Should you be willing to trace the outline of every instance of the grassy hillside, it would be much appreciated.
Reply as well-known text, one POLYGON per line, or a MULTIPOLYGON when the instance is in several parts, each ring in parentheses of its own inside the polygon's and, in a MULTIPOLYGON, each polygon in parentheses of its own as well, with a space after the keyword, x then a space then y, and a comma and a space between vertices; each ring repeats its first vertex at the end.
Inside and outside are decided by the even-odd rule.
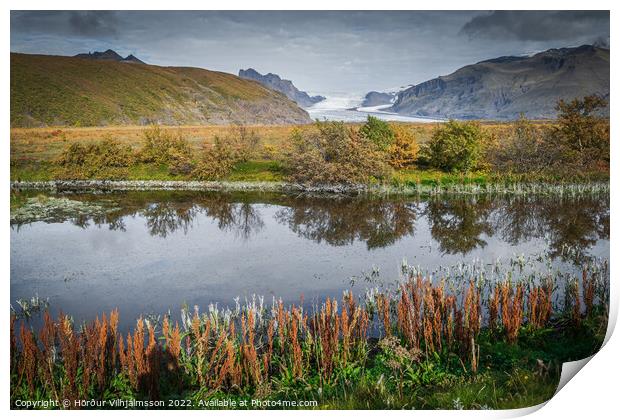
POLYGON ((265 88, 258 83, 242 79, 230 74, 186 67, 166 67, 56 56, 17 54, 11 53, 11 127, 50 126, 91 126, 159 123, 171 125, 188 124, 219 124, 235 122, 254 124, 278 124, 305 123, 310 121, 308 114, 283 95, 265 88))

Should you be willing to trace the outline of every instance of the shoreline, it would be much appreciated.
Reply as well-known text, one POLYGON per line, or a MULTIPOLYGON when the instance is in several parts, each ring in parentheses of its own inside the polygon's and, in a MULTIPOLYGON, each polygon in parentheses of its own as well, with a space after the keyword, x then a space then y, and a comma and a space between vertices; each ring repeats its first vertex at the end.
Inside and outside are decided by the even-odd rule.
POLYGON ((190 191, 254 192, 309 193, 323 193, 341 195, 424 195, 457 194, 469 195, 484 194, 512 194, 516 195, 531 194, 556 195, 610 194, 610 182, 569 183, 563 184, 541 183, 516 183, 460 184, 439 185, 425 184, 391 185, 369 184, 355 184, 307 185, 283 182, 204 181, 186 181, 128 180, 122 181, 100 180, 54 180, 52 181, 11 181, 11 190, 39 190, 59 192, 65 191, 74 192, 153 191, 171 190, 190 191))

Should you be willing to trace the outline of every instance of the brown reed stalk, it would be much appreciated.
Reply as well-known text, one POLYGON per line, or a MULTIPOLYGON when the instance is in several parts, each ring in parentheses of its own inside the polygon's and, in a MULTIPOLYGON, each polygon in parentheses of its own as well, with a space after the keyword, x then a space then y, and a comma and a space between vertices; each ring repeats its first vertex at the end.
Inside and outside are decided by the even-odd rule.
POLYGON ((246 381, 248 383, 252 383, 256 385, 260 384, 262 377, 259 360, 255 345, 255 334, 254 311, 249 309, 248 314, 247 322, 244 314, 241 318, 242 332, 241 356, 243 356, 242 360, 246 381))
POLYGON ((595 285, 594 276, 588 277, 587 269, 583 269, 582 278, 583 298, 586 310, 585 314, 587 318, 591 315, 593 307, 594 302, 595 290, 595 285))
POLYGON ((342 333, 342 363, 346 365, 348 354, 349 346, 350 344, 351 334, 349 326, 349 318, 347 308, 343 304, 343 308, 341 312, 341 319, 340 321, 342 333))
POLYGON ((581 303, 579 290, 579 286, 576 280, 571 284, 571 288, 573 300, 572 318, 574 323, 577 328, 581 323, 581 303))
POLYGON ((353 296, 353 294, 351 290, 347 291, 349 292, 343 295, 343 308, 345 308, 346 306, 349 315, 353 315, 355 313, 356 309, 356 302, 353 296))
POLYGON ((174 328, 170 328, 169 317, 164 317, 162 325, 162 333, 166 342, 165 355, 167 370, 171 372, 175 372, 179 371, 181 347, 181 336, 178 322, 176 323, 174 328))
POLYGON ((337 354, 340 328, 339 318, 337 315, 337 302, 334 298, 333 303, 328 297, 319 312, 315 314, 314 322, 316 333, 318 337, 317 343, 318 347, 317 356, 321 380, 328 381, 332 373, 334 365, 334 360, 337 354))
POLYGON ((17 343, 17 338, 15 334, 15 329, 16 315, 11 313, 10 320, 10 370, 12 374, 18 370, 17 368, 18 356, 19 355, 17 343))
POLYGON ((466 292, 465 301, 465 325, 464 325, 468 338, 471 336, 475 337, 479 334, 481 322, 480 311, 480 294, 472 279, 466 292))
POLYGON ((284 343, 285 343, 284 339, 285 329, 284 331, 285 325, 285 320, 283 304, 282 300, 279 300, 277 310, 277 322, 278 336, 279 338, 278 342, 281 355, 284 351, 284 343))
POLYGON ((475 343, 475 340, 473 335, 472 334, 470 343, 471 351, 471 369, 473 374, 476 374, 478 369, 479 359, 480 346, 475 343))
POLYGON ((97 347, 98 349, 96 369, 96 375, 99 388, 101 391, 103 388, 105 383, 106 365, 108 361, 107 355, 108 343, 108 324, 105 312, 102 316, 102 320, 100 324, 96 324, 98 338, 97 347))
POLYGON ((504 328, 506 332, 507 338, 510 343, 515 343, 523 320, 523 301, 524 293, 523 284, 518 283, 514 289, 510 283, 511 282, 504 282, 501 287, 502 299, 502 320, 504 328))
POLYGON ((423 303, 423 330, 425 349, 427 355, 435 351, 435 346, 434 331, 435 325, 434 321, 435 315, 435 302, 433 297, 432 284, 428 280, 424 286, 424 291, 422 303, 423 303))
MULTIPOLYGON (((220 361, 223 356, 223 352, 219 351, 223 348, 224 344, 227 344, 226 340, 229 336, 223 330, 220 330, 220 333, 210 357, 208 364, 208 371, 216 372, 219 365, 220 361)), ((204 374, 202 377, 203 385, 204 383, 206 387, 206 380, 204 374)), ((234 337, 233 335, 229 335, 232 337, 234 337)))
POLYGON ((444 298, 444 285, 443 280, 440 285, 435 287, 431 286, 433 298, 434 311, 433 314, 433 330, 435 345, 440 351, 442 349, 443 327, 443 318, 445 303, 444 298))
POLYGON ((107 351, 111 356, 111 365, 112 369, 116 369, 117 363, 117 354, 116 350, 118 343, 118 328, 119 312, 117 308, 116 308, 110 312, 109 322, 110 336, 108 342, 108 347, 107 351))
POLYGON ((38 351, 33 332, 25 327, 24 322, 20 326, 20 338, 22 345, 21 357, 19 361, 19 371, 20 383, 25 376, 28 387, 31 396, 34 395, 36 374, 37 370, 37 353, 38 351))
POLYGON ((529 313, 528 318, 530 324, 535 328, 541 328, 545 326, 550 317, 552 309, 552 287, 549 285, 544 285, 542 286, 536 286, 531 289, 528 295, 528 303, 529 307, 528 312, 529 313))
POLYGON ((160 348, 156 340, 154 325, 150 324, 148 327, 148 331, 149 337, 147 349, 147 377, 146 379, 150 398, 153 400, 159 399, 159 384, 160 362, 161 357, 160 352, 160 348))
POLYGON ((456 298, 450 295, 446 297, 445 308, 444 310, 446 322, 446 330, 448 349, 453 347, 454 340, 455 320, 454 320, 456 308, 456 298))
POLYGON ((136 361, 135 357, 133 353, 133 340, 131 335, 128 331, 126 340, 127 344, 126 350, 124 349, 122 337, 119 341, 119 352, 122 366, 129 378, 131 384, 134 390, 139 390, 139 383, 138 372, 136 366, 136 361))
POLYGON ((289 316, 290 322, 289 328, 290 334, 291 345, 293 356, 293 375, 298 378, 302 377, 303 365, 302 355, 302 351, 298 336, 299 330, 299 326, 301 322, 301 316, 297 308, 293 306, 290 318, 289 316))
POLYGON ((144 320, 140 317, 137 322, 132 341, 133 347, 133 356, 135 367, 136 376, 138 381, 138 388, 143 389, 147 388, 146 380, 148 373, 148 362, 146 353, 144 348, 145 344, 144 320))
POLYGON ((390 309, 390 298, 382 293, 377 295, 376 299, 377 303, 378 314, 383 324, 385 335, 387 337, 391 336, 392 332, 391 330, 390 309))
POLYGON ((47 310, 44 312, 44 322, 39 334, 39 341, 41 345, 41 349, 37 348, 37 354, 40 361, 41 371, 45 386, 56 399, 59 400, 59 396, 55 382, 54 367, 54 356, 56 352, 56 341, 57 335, 56 326, 47 310))
POLYGON ((404 335, 410 347, 417 348, 419 344, 418 329, 418 317, 414 307, 412 299, 410 297, 410 290, 404 283, 401 287, 401 297, 397 304, 397 325, 402 334, 404 335))
POLYGON ((267 332, 267 341, 268 349, 266 355, 267 357, 265 365, 265 372, 267 373, 269 369, 269 365, 271 361, 273 350, 274 324, 275 322, 272 318, 269 322, 267 332))
POLYGON ((369 325, 369 315, 366 309, 358 308, 360 314, 358 318, 359 320, 357 323, 357 330, 356 337, 359 343, 366 344, 369 325))
POLYGON ((71 401, 78 399, 77 378, 79 359, 79 342, 74 333, 69 319, 61 314, 59 317, 59 327, 58 331, 60 345, 60 349, 66 378, 68 383, 62 390, 62 398, 71 401))

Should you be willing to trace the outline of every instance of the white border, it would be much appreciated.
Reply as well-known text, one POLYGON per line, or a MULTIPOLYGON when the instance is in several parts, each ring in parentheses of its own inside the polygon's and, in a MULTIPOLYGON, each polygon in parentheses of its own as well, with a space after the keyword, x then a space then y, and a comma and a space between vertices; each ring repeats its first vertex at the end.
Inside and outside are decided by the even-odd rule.
MULTIPOLYGON (((445 10, 459 10, 465 5, 474 10, 504 9, 511 10, 578 10, 587 9, 611 10, 611 44, 615 45, 614 35, 619 22, 616 4, 610 1, 534 1, 530 0, 498 2, 473 0, 466 3, 450 0, 445 0, 440 4, 432 2, 415 3, 410 1, 351 1, 317 0, 302 2, 264 0, 260 2, 231 0, 224 2, 214 2, 178 0, 174 2, 157 0, 146 1, 110 0, 103 2, 88 2, 72 0, 42 1, 9 1, 3 3, 5 11, 1 16, 5 63, 2 67, 2 90, 1 111, 4 138, 1 143, 3 155, 1 192, 8 202, 9 197, 10 145, 9 141, 10 115, 10 65, 7 59, 10 48, 10 10, 43 10, 47 9, 84 10, 147 10, 166 9, 172 7, 189 10, 252 10, 258 8, 272 10, 380 10, 384 9, 445 10)), ((531 409, 486 412, 480 411, 455 412, 451 411, 391 412, 390 416, 405 418, 419 417, 428 418, 498 418, 515 417, 533 412, 530 418, 539 419, 551 417, 564 419, 583 418, 612 418, 618 407, 618 390, 620 342, 616 334, 610 336, 618 316, 618 297, 616 273, 617 248, 612 240, 611 247, 611 297, 612 301, 607 344, 591 360, 583 370, 546 404, 531 409)), ((0 318, 5 345, 0 345, 0 359, 2 363, 1 407, 8 412, 10 391, 8 329, 9 322, 10 228, 8 223, 4 221, 2 231, 1 254, 2 292, 6 306, 0 318)), ((216 413, 196 411, 177 413, 183 416, 203 419, 208 416, 215 415, 222 419, 248 415, 259 418, 285 418, 294 415, 300 418, 309 418, 317 414, 311 411, 290 412, 262 411, 243 412, 221 411, 216 413)), ((85 413, 73 412, 38 412, 10 411, 9 415, 21 418, 66 416, 70 418, 82 418, 85 413)), ((617 142, 618 113, 614 102, 611 107, 612 129, 612 162, 619 162, 617 142)), ((318 415, 330 417, 377 415, 381 413, 354 411, 323 411, 318 415)), ((131 413, 132 417, 163 419, 170 415, 166 412, 139 412, 131 413)), ((0 220, 8 221, 9 217, 9 207, 7 201, 0 209, 0 220)), ((89 411, 88 416, 94 418, 110 417, 111 412, 89 411)), ((618 197, 612 190, 611 199, 612 214, 618 206, 618 197)), ((618 67, 615 52, 611 57, 611 75, 618 67)), ((611 85, 611 97, 615 98, 617 84, 612 76, 611 85)), ((617 183, 618 171, 612 167, 612 186, 617 183)), ((617 237, 618 230, 615 223, 611 223, 611 237, 617 237)), ((124 416, 127 412, 113 414, 124 416)))

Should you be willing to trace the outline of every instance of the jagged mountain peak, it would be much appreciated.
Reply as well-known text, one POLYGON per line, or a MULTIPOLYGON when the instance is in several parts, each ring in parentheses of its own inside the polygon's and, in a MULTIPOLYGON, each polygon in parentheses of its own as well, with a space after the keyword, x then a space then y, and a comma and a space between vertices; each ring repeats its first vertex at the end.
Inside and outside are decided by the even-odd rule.
POLYGON ((132 63, 145 64, 144 62, 132 54, 131 54, 124 58, 119 54, 115 51, 111 49, 107 49, 107 50, 103 52, 95 51, 96 52, 81 53, 74 56, 76 58, 90 59, 99 60, 107 60, 121 62, 132 63))
POLYGON ((301 91, 295 87, 291 80, 282 79, 278 74, 272 73, 262 74, 252 68, 245 69, 240 69, 238 75, 242 78, 256 81, 266 87, 281 93, 290 99, 296 102, 299 106, 308 107, 325 99, 323 96, 310 96, 307 92, 301 91))

